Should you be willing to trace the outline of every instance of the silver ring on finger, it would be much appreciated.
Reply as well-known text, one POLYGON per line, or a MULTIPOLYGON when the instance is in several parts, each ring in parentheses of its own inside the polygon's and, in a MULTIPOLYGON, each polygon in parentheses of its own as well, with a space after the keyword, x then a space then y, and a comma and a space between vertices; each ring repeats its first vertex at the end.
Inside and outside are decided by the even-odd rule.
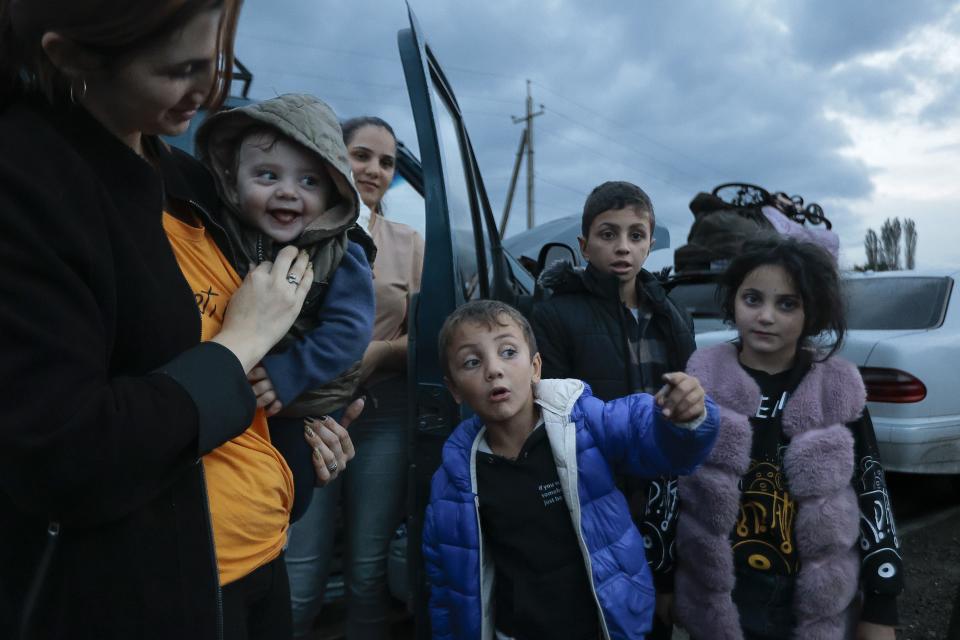
POLYGON ((292 273, 288 273, 286 277, 287 282, 295 286, 299 285, 300 281, 299 277, 298 277, 292 273))
POLYGON ((327 468, 330 473, 335 473, 339 467, 338 463, 334 462, 328 465, 327 464, 327 468))

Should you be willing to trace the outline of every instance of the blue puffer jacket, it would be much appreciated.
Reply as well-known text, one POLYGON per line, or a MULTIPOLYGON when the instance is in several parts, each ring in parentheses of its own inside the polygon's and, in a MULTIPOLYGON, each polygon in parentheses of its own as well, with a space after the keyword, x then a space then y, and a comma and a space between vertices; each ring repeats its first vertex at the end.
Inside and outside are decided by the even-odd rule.
MULTIPOLYGON (((651 627, 654 603, 653 581, 646 563, 642 538, 632 522, 626 500, 613 483, 615 473, 623 472, 645 477, 689 474, 707 457, 715 439, 719 419, 717 407, 708 398, 706 419, 694 430, 679 427, 665 420, 649 395, 637 394, 605 403, 593 397, 588 386, 580 380, 541 380, 535 392, 542 414, 564 494, 580 544, 599 610, 604 637, 610 640, 642 639, 651 627)), ((442 463, 432 480, 431 499, 426 512, 423 546, 431 592, 430 606, 433 637, 437 639, 490 640, 494 637, 493 566, 482 542, 476 488, 476 453, 485 429, 477 417, 462 422, 444 445, 442 463)))

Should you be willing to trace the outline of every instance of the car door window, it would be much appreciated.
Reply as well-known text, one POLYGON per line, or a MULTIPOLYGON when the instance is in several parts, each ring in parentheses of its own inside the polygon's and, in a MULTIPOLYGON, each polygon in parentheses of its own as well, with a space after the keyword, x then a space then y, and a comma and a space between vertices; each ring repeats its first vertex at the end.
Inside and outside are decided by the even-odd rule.
POLYGON ((391 220, 408 225, 416 231, 423 237, 425 236, 425 209, 423 195, 414 188, 398 171, 398 175, 390 186, 384 197, 384 215, 391 220))
POLYGON ((479 269, 478 258, 481 252, 486 252, 486 244, 476 231, 472 193, 466 171, 465 152, 458 119, 454 114, 452 106, 437 86, 436 78, 431 77, 430 89, 434 96, 434 103, 438 108, 435 114, 437 133, 444 169, 445 186, 454 252, 455 268, 459 273, 464 301, 485 297, 487 287, 485 270, 479 269))

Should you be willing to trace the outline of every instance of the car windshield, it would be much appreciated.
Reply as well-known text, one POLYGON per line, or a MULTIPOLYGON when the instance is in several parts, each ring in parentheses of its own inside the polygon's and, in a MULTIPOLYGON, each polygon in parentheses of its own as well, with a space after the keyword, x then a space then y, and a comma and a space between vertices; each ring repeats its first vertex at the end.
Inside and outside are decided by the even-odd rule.
POLYGON ((942 322, 952 282, 948 277, 886 277, 882 278, 853 278, 845 281, 848 315, 848 328, 864 330, 916 330, 934 328, 942 322))

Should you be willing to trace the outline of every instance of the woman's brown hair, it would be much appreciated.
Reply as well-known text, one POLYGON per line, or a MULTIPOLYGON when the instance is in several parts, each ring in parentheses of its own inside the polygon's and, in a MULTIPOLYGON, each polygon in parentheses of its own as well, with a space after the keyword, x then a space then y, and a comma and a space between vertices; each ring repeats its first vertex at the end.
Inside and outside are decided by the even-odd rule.
POLYGON ((169 36, 203 11, 220 8, 222 12, 217 45, 217 66, 206 106, 214 110, 221 106, 229 90, 236 27, 242 0, 0 0, 0 106, 16 95, 24 93, 41 93, 51 102, 68 97, 70 90, 70 80, 53 65, 41 46, 43 34, 53 31, 96 54, 107 64, 120 65, 131 55, 156 42, 169 36))

